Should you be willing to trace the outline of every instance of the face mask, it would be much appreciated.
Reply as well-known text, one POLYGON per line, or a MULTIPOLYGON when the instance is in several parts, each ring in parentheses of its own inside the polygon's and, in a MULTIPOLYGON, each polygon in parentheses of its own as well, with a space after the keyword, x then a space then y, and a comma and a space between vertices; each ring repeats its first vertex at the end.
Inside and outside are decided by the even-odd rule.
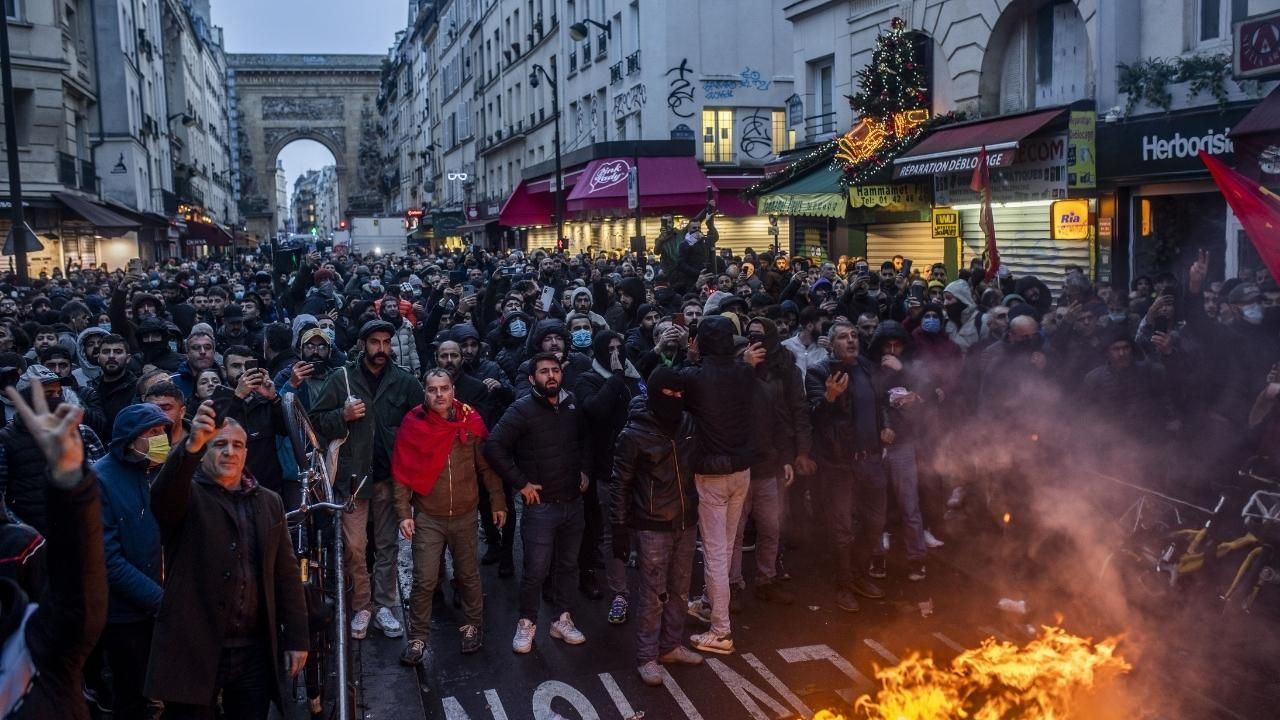
POLYGON ((108 323, 101 323, 96 326, 107 332, 111 332, 111 323, 107 322, 108 323))
POLYGON ((170 453, 171 447, 167 434, 161 434, 146 438, 148 446, 146 456, 151 463, 156 465, 163 464, 166 460, 170 453))
POLYGON ((172 340, 168 342, 169 349, 173 352, 177 352, 178 346, 177 341, 172 340))
POLYGON ((331 281, 325 281, 319 284, 319 290, 324 294, 332 293, 334 289, 334 283, 331 281))
POLYGON ((527 325, 523 320, 517 319, 511 322, 509 326, 509 331, 512 336, 518 338, 525 337, 527 333, 527 325))
POLYGON ((922 330, 927 333, 935 334, 941 331, 942 324, 940 318, 932 317, 927 317, 922 320, 921 325, 922 330))
POLYGON ((324 328, 322 331, 325 335, 328 341, 331 346, 336 343, 336 333, 335 329, 331 328, 324 328))
POLYGON ((591 346, 592 336, 592 331, 587 329, 578 329, 571 332, 571 339, 573 346, 580 349, 584 349, 591 346))
POLYGON ((244 299, 245 293, 242 291, 236 291, 234 294, 235 300, 239 301, 244 299))
POLYGON ((1242 308, 1242 315, 1245 321, 1251 324, 1256 325, 1261 324, 1264 318, 1264 307, 1259 303, 1253 303, 1242 308))
POLYGON ((154 288, 159 287, 159 283, 160 284, 158 280, 153 280, 149 282, 150 287, 154 288))

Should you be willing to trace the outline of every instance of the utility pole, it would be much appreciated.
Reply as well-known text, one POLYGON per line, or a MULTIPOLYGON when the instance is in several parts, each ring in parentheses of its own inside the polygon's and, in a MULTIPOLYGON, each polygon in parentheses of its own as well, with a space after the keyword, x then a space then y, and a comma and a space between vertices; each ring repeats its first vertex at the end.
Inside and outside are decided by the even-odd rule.
POLYGON ((6 150, 9 176, 11 211, 11 230, 18 285, 23 287, 30 286, 27 257, 27 235, 21 185, 21 173, 17 142, 16 114, 14 105, 8 20, 0 24, 0 83, 3 96, 6 150))

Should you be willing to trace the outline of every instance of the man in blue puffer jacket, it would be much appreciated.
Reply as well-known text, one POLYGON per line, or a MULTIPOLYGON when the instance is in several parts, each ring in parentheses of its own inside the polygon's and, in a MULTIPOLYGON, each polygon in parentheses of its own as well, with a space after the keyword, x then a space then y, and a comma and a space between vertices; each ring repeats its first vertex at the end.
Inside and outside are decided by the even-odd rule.
POLYGON ((150 480, 169 454, 168 430, 172 421, 156 406, 149 403, 128 405, 114 420, 109 452, 93 466, 101 486, 104 544, 108 585, 108 615, 101 642, 112 671, 115 716, 123 718, 143 717, 149 702, 142 693, 155 615, 159 609, 163 593, 161 585, 162 553, 160 530, 151 512, 150 480))

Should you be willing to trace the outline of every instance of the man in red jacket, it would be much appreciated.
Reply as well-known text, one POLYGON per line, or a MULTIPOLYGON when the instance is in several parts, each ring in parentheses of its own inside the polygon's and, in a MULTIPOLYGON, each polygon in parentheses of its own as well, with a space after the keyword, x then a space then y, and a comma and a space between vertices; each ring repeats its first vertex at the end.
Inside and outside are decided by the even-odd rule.
POLYGON ((395 504, 401 534, 413 544, 414 581, 410 597, 409 641, 400 659, 405 665, 421 665, 429 635, 433 596, 440 573, 440 562, 446 545, 453 551, 455 578, 462 591, 465 622, 460 628, 462 654, 479 652, 483 644, 482 623, 483 609, 475 523, 481 481, 489 497, 495 527, 505 526, 507 510, 501 479, 490 468, 483 454, 483 442, 489 433, 478 411, 455 399, 453 380, 446 370, 438 368, 426 373, 424 402, 407 413, 400 426, 392 456, 395 504))

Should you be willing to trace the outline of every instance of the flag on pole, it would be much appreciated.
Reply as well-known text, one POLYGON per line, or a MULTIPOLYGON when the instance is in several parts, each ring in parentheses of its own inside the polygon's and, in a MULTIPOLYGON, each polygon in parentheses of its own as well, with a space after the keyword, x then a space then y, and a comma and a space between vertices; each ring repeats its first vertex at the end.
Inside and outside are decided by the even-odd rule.
POLYGON ((1000 259, 997 247, 991 205, 992 193, 987 152, 984 144, 980 150, 971 180, 970 187, 973 191, 981 193, 980 225, 983 230, 985 238, 984 265, 986 269, 985 280, 990 281, 996 276, 1000 266, 1000 259))
POLYGON ((1241 224, 1273 278, 1280 278, 1280 196, 1256 183, 1201 150, 1199 156, 1208 169, 1232 211, 1241 224))

